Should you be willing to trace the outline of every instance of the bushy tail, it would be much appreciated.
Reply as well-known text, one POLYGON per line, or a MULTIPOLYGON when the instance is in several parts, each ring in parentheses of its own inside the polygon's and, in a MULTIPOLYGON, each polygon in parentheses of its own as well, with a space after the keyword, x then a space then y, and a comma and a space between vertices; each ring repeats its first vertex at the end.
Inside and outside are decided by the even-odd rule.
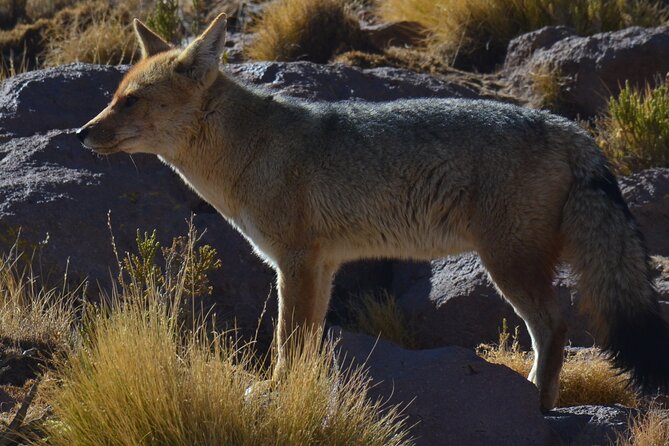
POLYGON ((632 384, 645 393, 667 392, 669 385, 669 326, 662 317, 655 290, 651 282, 649 263, 644 241, 636 223, 623 199, 616 181, 600 155, 596 164, 591 157, 588 169, 572 166, 576 177, 564 209, 562 226, 569 260, 578 276, 578 286, 585 309, 595 318, 598 341, 618 369, 631 374, 632 384))

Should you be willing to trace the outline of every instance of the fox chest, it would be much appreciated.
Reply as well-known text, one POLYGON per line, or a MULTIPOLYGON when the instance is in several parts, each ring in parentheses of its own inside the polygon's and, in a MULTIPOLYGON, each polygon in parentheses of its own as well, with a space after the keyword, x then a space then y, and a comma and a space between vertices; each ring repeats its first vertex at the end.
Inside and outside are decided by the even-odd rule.
POLYGON ((235 218, 228 220, 248 241, 252 245, 254 252, 268 264, 274 268, 277 266, 277 245, 267 233, 261 229, 253 217, 246 211, 242 209, 235 218))

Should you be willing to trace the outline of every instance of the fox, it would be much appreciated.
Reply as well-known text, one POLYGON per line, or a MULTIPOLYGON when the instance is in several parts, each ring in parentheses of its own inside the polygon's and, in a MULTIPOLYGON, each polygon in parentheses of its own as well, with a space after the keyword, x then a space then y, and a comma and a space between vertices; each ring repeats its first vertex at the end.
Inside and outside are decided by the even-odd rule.
POLYGON ((626 204, 606 158, 586 131, 571 121, 548 112, 495 101, 451 98, 423 98, 371 103, 361 101, 317 102, 286 97, 234 80, 219 68, 225 42, 226 18, 222 13, 185 48, 174 48, 136 18, 133 25, 142 57, 124 76, 107 107, 75 132, 82 144, 100 155, 146 153, 157 155, 249 241, 256 254, 277 271, 278 315, 276 326, 277 370, 284 368, 300 341, 290 342, 295 331, 324 326, 334 276, 341 264, 359 259, 394 258, 424 261, 470 251, 477 252, 497 290, 523 319, 530 333, 534 359, 528 379, 537 386, 542 410, 555 408, 566 339, 566 321, 551 283, 558 263, 567 262, 576 274, 582 308, 590 314, 598 343, 619 372, 629 372, 631 386, 648 394, 666 393, 669 382, 669 326, 662 316, 650 275, 649 259, 642 234, 626 204))

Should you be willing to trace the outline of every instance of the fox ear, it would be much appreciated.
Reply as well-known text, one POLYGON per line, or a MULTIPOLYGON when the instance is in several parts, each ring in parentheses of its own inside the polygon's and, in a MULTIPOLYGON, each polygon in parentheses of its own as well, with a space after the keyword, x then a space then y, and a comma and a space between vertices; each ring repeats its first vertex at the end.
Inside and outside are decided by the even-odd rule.
POLYGON ((136 17, 133 21, 133 27, 140 46, 142 60, 158 53, 170 50, 171 46, 139 20, 136 17))
POLYGON ((221 56, 224 50, 226 26, 226 14, 222 13, 216 17, 205 31, 199 36, 187 47, 183 51, 178 60, 177 71, 187 75, 198 81, 206 82, 211 74, 218 71, 221 56))

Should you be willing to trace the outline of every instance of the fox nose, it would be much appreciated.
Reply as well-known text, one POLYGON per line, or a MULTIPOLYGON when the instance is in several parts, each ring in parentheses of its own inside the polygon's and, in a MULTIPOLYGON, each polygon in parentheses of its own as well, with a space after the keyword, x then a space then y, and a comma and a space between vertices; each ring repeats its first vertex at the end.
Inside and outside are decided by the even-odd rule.
POLYGON ((79 128, 76 132, 76 136, 83 144, 89 132, 89 129, 86 127, 81 127, 83 128, 79 128))

